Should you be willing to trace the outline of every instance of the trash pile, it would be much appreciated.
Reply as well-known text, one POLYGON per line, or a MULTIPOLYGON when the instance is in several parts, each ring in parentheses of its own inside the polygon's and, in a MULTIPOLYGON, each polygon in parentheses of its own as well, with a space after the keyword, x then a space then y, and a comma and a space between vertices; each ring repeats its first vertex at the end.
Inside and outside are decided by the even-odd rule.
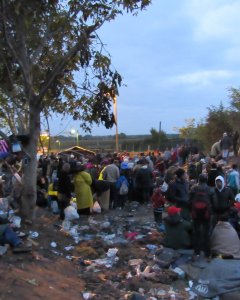
MULTIPOLYGON (((196 288, 196 282, 188 279, 191 272, 182 266, 188 264, 192 256, 192 250, 176 251, 162 246, 163 233, 155 223, 152 214, 152 208, 144 205, 140 205, 136 202, 129 202, 123 210, 112 210, 102 214, 95 214, 89 217, 77 215, 74 203, 66 209, 64 221, 56 221, 51 230, 52 234, 46 237, 39 226, 39 230, 34 227, 26 232, 21 232, 21 219, 13 212, 9 212, 9 219, 17 229, 20 235, 26 235, 35 247, 36 251, 33 256, 39 261, 44 257, 59 259, 71 264, 78 270, 79 276, 85 283, 82 293, 83 299, 125 299, 134 300, 149 299, 153 300, 164 299, 196 299, 200 293, 196 288)), ((0 255, 5 255, 9 248, 0 246, 0 255)), ((6 213, 1 205, 0 214, 6 213)))
POLYGON ((169 255, 161 245, 162 236, 151 216, 152 207, 140 206, 138 202, 131 202, 122 210, 118 210, 110 211, 104 214, 95 214, 90 217, 82 216, 79 217, 73 204, 65 210, 65 219, 59 227, 59 234, 62 234, 72 239, 72 243, 65 245, 52 241, 49 246, 49 251, 70 261, 78 267, 82 278, 86 279, 86 289, 83 293, 83 299, 101 299, 96 296, 106 291, 100 291, 100 285, 104 290, 106 285, 111 288, 116 295, 116 299, 189 299, 189 287, 183 275, 176 267, 172 268, 171 263, 171 259, 166 260, 169 255), (98 283, 98 294, 96 291, 96 280, 98 283), (181 282, 179 286, 174 284, 177 282, 181 282), (146 209, 149 211, 146 215, 146 209))

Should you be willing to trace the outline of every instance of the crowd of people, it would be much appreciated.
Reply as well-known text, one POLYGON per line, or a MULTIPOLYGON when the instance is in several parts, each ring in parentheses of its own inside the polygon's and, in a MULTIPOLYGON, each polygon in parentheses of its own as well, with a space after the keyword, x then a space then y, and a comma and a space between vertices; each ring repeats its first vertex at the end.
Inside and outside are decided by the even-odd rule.
MULTIPOLYGON (((37 206, 48 207, 54 202, 58 204, 55 213, 59 213, 59 219, 64 220, 64 211, 70 204, 71 199, 75 199, 78 215, 91 215, 96 201, 103 211, 114 209, 122 210, 127 201, 137 201, 141 204, 152 205, 156 223, 164 230, 164 246, 176 249, 194 249, 193 259, 197 259, 202 251, 208 260, 215 255, 219 255, 236 258, 240 257, 239 226, 240 206, 238 193, 240 186, 238 165, 233 163, 229 168, 229 154, 232 144, 228 143, 228 148, 223 144, 228 136, 224 133, 220 143, 220 151, 215 155, 205 155, 196 148, 190 145, 181 145, 171 149, 167 148, 162 152, 139 153, 132 156, 127 152, 102 155, 77 156, 72 155, 61 157, 52 154, 48 156, 43 155, 38 159, 37 192, 37 206)), ((21 164, 16 158, 12 162, 7 159, 2 160, 1 167, 2 175, 0 185, 1 200, 7 197, 11 198, 10 204, 13 209, 18 209, 21 199, 21 164)), ((14 235, 13 230, 0 218, 0 243, 8 241, 15 249, 24 247, 20 239, 14 235)))

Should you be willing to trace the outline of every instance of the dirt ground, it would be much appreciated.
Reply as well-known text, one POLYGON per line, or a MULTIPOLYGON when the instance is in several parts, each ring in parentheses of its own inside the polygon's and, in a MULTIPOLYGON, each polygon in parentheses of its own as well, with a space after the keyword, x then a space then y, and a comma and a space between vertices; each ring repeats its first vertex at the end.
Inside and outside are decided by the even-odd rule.
POLYGON ((33 250, 29 253, 15 254, 9 249, 0 259, 0 300, 24 300, 47 299, 55 300, 76 299, 132 299, 133 293, 148 294, 149 297, 155 293, 155 299, 173 299, 174 294, 176 299, 188 299, 188 295, 185 291, 186 282, 179 280, 177 275, 167 269, 158 273, 158 276, 153 276, 153 270, 148 275, 146 267, 154 266, 154 255, 145 246, 150 244, 161 248, 162 234, 156 230, 151 208, 146 206, 134 207, 130 206, 123 210, 112 210, 99 215, 95 215, 91 218, 83 217, 76 221, 74 225, 79 225, 81 229, 80 235, 82 239, 76 244, 73 238, 62 231, 60 222, 57 215, 53 215, 49 210, 38 208, 36 222, 32 225, 22 225, 20 229, 23 232, 36 232, 40 235, 33 239, 33 250), (96 265, 93 261, 97 259, 105 259, 108 249, 117 249, 113 265, 109 268, 104 265, 96 265), (138 275, 134 264, 134 259, 142 260, 141 268, 138 275), (137 239, 131 233, 135 231, 138 235, 137 239), (110 239, 114 234, 119 240, 110 239), (147 276, 140 274, 145 269, 147 276), (52 241, 56 243, 56 247, 51 246, 52 241), (74 246, 69 249, 63 249, 67 246, 74 246), (101 228, 103 223, 106 228, 101 228))

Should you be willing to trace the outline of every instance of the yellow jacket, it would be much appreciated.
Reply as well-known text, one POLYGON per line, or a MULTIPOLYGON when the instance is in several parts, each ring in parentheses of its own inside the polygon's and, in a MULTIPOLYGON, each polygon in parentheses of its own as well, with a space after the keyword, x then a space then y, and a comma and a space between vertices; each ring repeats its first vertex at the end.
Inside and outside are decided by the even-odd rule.
POLYGON ((82 172, 78 172, 74 177, 74 188, 76 197, 77 207, 78 209, 82 209, 90 207, 94 206, 93 205, 93 198, 91 189, 92 179, 90 174, 84 171, 80 171, 82 172))

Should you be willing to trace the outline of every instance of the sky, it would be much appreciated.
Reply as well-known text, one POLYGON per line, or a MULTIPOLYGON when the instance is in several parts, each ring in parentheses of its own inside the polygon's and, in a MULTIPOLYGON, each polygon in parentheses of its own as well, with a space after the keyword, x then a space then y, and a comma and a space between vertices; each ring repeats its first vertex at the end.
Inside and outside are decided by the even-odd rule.
MULTIPOLYGON (((124 86, 120 88, 120 94, 117 99, 118 109, 118 132, 131 135, 136 134, 148 134, 151 128, 158 128, 161 121, 161 129, 168 133, 177 133, 173 128, 185 126, 185 119, 195 118, 197 122, 207 116, 207 107, 219 105, 221 101, 226 107, 229 103, 229 87, 240 87, 239 77, 240 73, 240 20, 239 16, 240 6, 240 0, 153 0, 151 5, 137 16, 126 15, 118 17, 115 21, 105 24, 99 34, 112 58, 113 65, 123 77, 124 86)), ((68 131, 72 128, 76 128, 82 136, 86 134, 79 127, 79 123, 65 119, 60 122, 51 121, 51 127, 52 135, 68 131)), ((115 134, 115 128, 108 130, 101 126, 94 126, 91 135, 106 135, 115 134)))

